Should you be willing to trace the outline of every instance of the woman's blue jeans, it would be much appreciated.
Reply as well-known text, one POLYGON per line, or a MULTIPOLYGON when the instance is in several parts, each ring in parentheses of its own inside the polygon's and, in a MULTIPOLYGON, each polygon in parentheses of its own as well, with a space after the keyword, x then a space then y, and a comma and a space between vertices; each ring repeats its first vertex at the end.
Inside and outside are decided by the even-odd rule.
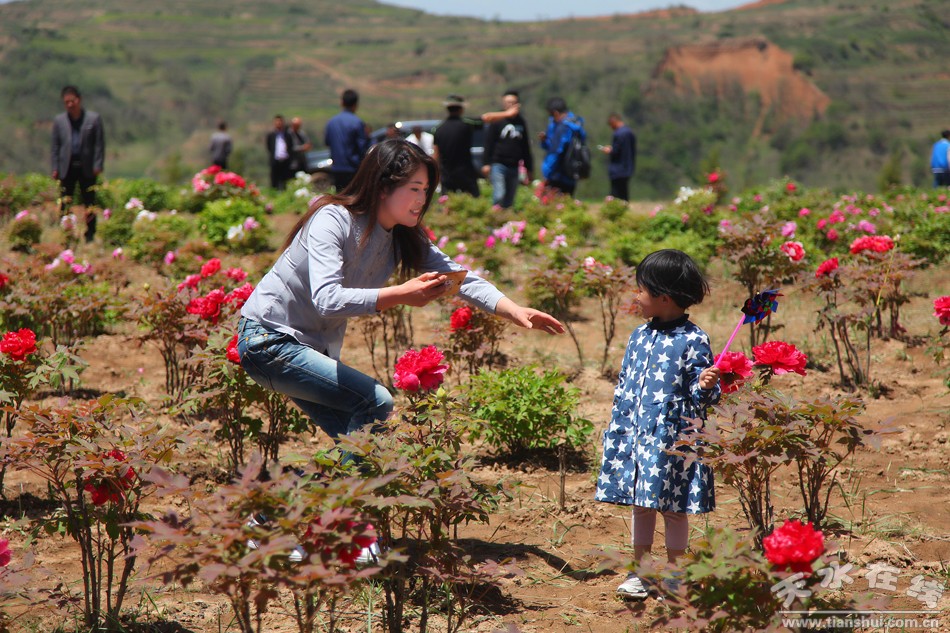
POLYGON ((335 441, 340 435, 356 431, 369 424, 387 419, 394 406, 392 395, 382 384, 368 376, 296 341, 292 336, 270 329, 251 319, 242 318, 239 325, 237 346, 242 366, 253 380, 263 386, 288 396, 294 403, 335 441))

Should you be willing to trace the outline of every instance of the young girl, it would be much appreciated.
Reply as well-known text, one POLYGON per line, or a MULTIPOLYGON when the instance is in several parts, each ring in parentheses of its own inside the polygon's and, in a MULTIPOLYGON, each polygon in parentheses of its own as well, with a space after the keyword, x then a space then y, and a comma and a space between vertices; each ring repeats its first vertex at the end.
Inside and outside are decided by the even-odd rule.
MULTIPOLYGON (((390 392, 373 378, 339 362, 347 321, 351 317, 372 314, 398 305, 423 306, 445 294, 445 272, 461 269, 428 240, 421 224, 439 178, 437 163, 418 147, 402 139, 385 141, 371 148, 363 160, 352 182, 338 195, 320 197, 292 230, 275 265, 262 279, 242 309, 237 343, 242 365, 255 382, 288 396, 333 439, 379 420, 385 420, 394 406, 390 392), (403 283, 385 286, 398 266, 403 283)), ((463 300, 527 328, 562 334, 563 325, 546 313, 518 305, 487 282, 469 272, 459 292, 463 300)))
MULTIPOLYGON (((690 321, 685 309, 701 302, 709 290, 708 284, 693 260, 681 251, 668 249, 650 253, 636 268, 637 293, 636 298, 640 315, 650 321, 635 330, 629 339, 615 392, 611 422, 604 436, 604 455, 596 492, 596 500, 623 505, 632 505, 632 541, 635 559, 639 562, 652 548, 657 512, 663 513, 668 560, 672 562, 686 551, 688 540, 687 514, 711 512, 715 507, 712 470, 696 461, 686 467, 684 458, 667 454, 665 450, 684 437, 690 419, 705 418, 705 408, 719 399, 719 370, 714 365, 707 334, 690 321)), ((642 599, 649 595, 644 582, 635 574, 630 574, 616 591, 625 597, 642 599)))

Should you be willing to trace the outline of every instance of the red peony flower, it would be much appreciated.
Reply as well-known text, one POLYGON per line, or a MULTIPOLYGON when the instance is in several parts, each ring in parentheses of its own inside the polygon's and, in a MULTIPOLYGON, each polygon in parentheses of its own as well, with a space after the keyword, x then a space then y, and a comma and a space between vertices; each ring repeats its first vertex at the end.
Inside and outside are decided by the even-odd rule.
POLYGON ((394 383, 396 388, 406 391, 415 392, 421 390, 430 390, 439 386, 444 381, 444 375, 448 368, 448 364, 441 364, 445 356, 433 344, 418 351, 410 349, 395 362, 394 383))
POLYGON ((791 241, 783 243, 780 250, 786 254, 792 262, 797 262, 803 259, 805 255, 805 251, 801 242, 791 241))
POLYGON ((725 354, 717 355, 714 361, 716 365, 720 368, 720 384, 723 393, 731 393, 737 391, 747 378, 753 374, 753 362, 746 356, 740 352, 726 352, 725 354))
POLYGON ((783 570, 790 568, 794 572, 802 572, 809 575, 812 570, 812 563, 819 558, 824 551, 824 535, 819 531, 814 529, 811 523, 803 524, 797 520, 787 521, 763 539, 763 544, 766 558, 778 569, 783 570))
POLYGON ((827 239, 831 241, 835 241, 837 240, 839 236, 838 232, 834 229, 830 229, 827 233, 826 235, 827 239))
POLYGON ((374 527, 369 523, 362 524, 351 521, 343 521, 331 527, 341 534, 352 535, 354 531, 360 530, 359 534, 352 536, 351 542, 339 544, 335 552, 332 546, 327 546, 322 535, 325 531, 322 527, 321 519, 317 517, 308 527, 304 535, 304 539, 312 543, 317 551, 321 552, 325 560, 331 560, 334 556, 346 567, 355 567, 358 558, 362 549, 366 548, 377 542, 377 538, 374 527))
POLYGON ((9 547, 9 541, 6 539, 0 539, 0 567, 6 567, 11 561, 12 557, 12 553, 9 547))
POLYGON ((850 254, 857 254, 867 250, 881 253, 889 251, 894 247, 894 243, 893 239, 885 235, 867 235, 855 239, 850 246, 850 254))
POLYGON ((202 265, 200 272, 202 278, 206 278, 220 271, 221 267, 221 261, 217 258, 210 259, 202 265))
POLYGON ((786 191, 789 193, 794 193, 797 189, 797 187, 794 182, 788 182, 786 185, 786 191))
POLYGON ((201 172, 208 175, 215 175, 223 170, 219 165, 212 165, 201 172))
POLYGON ((712 172, 707 175, 707 184, 714 184, 720 181, 721 177, 718 172, 712 172))
MULTIPOLYGON (((123 500, 123 491, 130 489, 137 476, 133 468, 129 466, 118 479, 105 479, 98 482, 89 482, 85 484, 84 490, 91 493, 92 503, 97 507, 109 502, 118 503, 123 500)), ((111 458, 119 462, 125 462, 127 458, 125 454, 118 449, 113 449, 106 453, 106 457, 111 458)))
POLYGON ((934 310, 935 308, 934 316, 938 317, 940 324, 950 326, 950 295, 941 297, 934 300, 934 310))
POLYGON ((248 273, 241 268, 233 267, 226 270, 225 274, 228 278, 236 282, 242 282, 248 277, 248 273))
POLYGON ((216 174, 214 180, 215 184, 220 185, 230 185, 243 190, 246 186, 246 181, 239 175, 233 172, 223 172, 223 171, 216 174))
POLYGON ((455 310, 450 317, 450 330, 454 332, 460 330, 468 330, 472 329, 472 322, 473 310, 468 306, 462 306, 455 310))
POLYGON ((816 271, 815 276, 816 278, 828 275, 832 272, 837 269, 839 265, 839 261, 837 257, 833 257, 821 263, 816 271))
POLYGON ((36 337, 34 332, 28 328, 23 328, 19 330, 7 332, 0 341, 0 353, 4 353, 10 356, 12 360, 19 361, 24 360, 26 356, 36 353, 37 349, 36 344, 36 337))
POLYGON ((177 288, 178 292, 180 292, 186 288, 197 289, 198 285, 202 278, 200 274, 195 274, 191 275, 188 275, 183 282, 180 283, 177 288))
POLYGON ((188 313, 197 315, 204 319, 216 324, 221 314, 221 306, 225 301, 226 296, 223 290, 219 288, 211 291, 205 296, 196 297, 191 300, 186 308, 188 313))
POLYGON ((765 365, 770 367, 775 374, 781 374, 794 372, 804 376, 807 359, 806 355, 799 351, 794 345, 780 341, 769 341, 753 348, 753 354, 756 365, 765 365))
POLYGON ((233 290, 227 294, 224 300, 225 303, 235 303, 235 310, 240 310, 254 291, 254 285, 247 283, 233 290))
POLYGON ((229 342, 226 349, 226 358, 233 363, 240 365, 241 361, 240 355, 237 348, 238 336, 236 333, 229 342))
POLYGON ((0 273, 0 290, 2 290, 9 282, 9 278, 6 274, 0 273))

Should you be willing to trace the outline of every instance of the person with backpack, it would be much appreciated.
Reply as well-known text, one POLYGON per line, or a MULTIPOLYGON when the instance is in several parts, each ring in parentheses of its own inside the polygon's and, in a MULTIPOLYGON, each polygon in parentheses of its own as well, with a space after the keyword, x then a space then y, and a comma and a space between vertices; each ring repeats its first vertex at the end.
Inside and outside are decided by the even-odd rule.
POLYGON ((547 188, 564 194, 573 196, 578 179, 589 177, 590 170, 590 154, 586 144, 586 134, 583 118, 577 116, 569 110, 563 98, 555 97, 548 100, 547 105, 549 119, 546 131, 540 134, 541 146, 546 152, 542 165, 542 173, 547 188))

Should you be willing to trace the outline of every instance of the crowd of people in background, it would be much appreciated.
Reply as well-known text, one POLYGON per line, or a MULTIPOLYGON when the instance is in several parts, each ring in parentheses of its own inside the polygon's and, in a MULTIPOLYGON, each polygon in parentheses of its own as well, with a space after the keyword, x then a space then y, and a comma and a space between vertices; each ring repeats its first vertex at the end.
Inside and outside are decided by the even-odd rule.
MULTIPOLYGON (((529 185, 534 177, 535 165, 528 125, 522 114, 520 96, 517 90, 506 90, 502 96, 502 110, 473 117, 465 117, 466 100, 456 93, 445 98, 446 118, 432 131, 415 124, 408 133, 391 123, 384 138, 404 138, 434 158, 440 166, 441 190, 479 196, 479 175, 490 182, 492 203, 498 208, 511 208, 519 185, 529 185), (474 163, 472 152, 475 129, 484 128, 484 149, 481 166, 474 163)), ((85 238, 91 242, 96 229, 95 186, 105 164, 105 132, 100 114, 84 108, 78 87, 70 85, 62 89, 61 98, 65 111, 56 116, 52 125, 51 174, 60 184, 60 205, 64 211, 75 202, 80 202, 87 208, 85 238)), ((545 190, 574 196, 579 178, 566 167, 566 156, 573 144, 588 142, 584 118, 572 112, 563 98, 555 96, 547 101, 547 126, 538 136, 543 155, 540 168, 545 190)), ((340 112, 327 121, 322 139, 330 154, 330 175, 336 191, 342 191, 351 182, 372 142, 370 126, 357 115, 360 94, 348 88, 340 95, 340 112)), ((298 171, 308 171, 308 153, 314 146, 299 117, 292 117, 289 127, 283 115, 277 114, 265 139, 272 188, 281 192, 298 171)), ((631 181, 636 169, 637 137, 619 113, 611 113, 606 121, 612 132, 610 144, 597 147, 605 155, 610 196, 628 202, 631 181)), ((929 153, 934 187, 950 187, 950 130, 943 130, 929 153)), ((211 137, 208 152, 210 163, 226 170, 235 145, 226 121, 221 120, 211 137)))
MULTIPOLYGON (((440 189, 444 192, 459 192, 479 197, 479 176, 490 182, 492 202, 497 208, 512 208, 519 185, 531 185, 535 170, 532 142, 527 123, 521 112, 520 94, 515 90, 505 90, 501 100, 501 110, 484 113, 475 117, 466 116, 467 101, 461 95, 451 94, 445 98, 446 118, 431 131, 416 123, 407 134, 395 123, 388 124, 382 139, 404 138, 435 158, 440 167, 440 189), (477 129, 484 129, 484 144, 481 164, 477 165, 472 152, 477 129)), ((342 191, 351 181, 367 151, 374 142, 370 126, 357 115, 360 94, 348 88, 340 96, 341 111, 327 121, 323 140, 330 153, 329 172, 335 191, 342 191)), ((544 156, 541 168, 545 189, 573 196, 578 182, 563 166, 565 155, 573 137, 586 144, 587 136, 583 118, 570 111, 564 99, 556 96, 547 102, 548 125, 538 137, 544 156)), ((265 141, 269 162, 272 189, 283 190, 295 173, 308 170, 307 153, 313 146, 298 117, 293 118, 288 129, 283 115, 276 115, 265 141)), ((613 132, 611 144, 599 147, 607 157, 611 196, 625 201, 629 200, 629 182, 634 173, 637 147, 635 135, 618 114, 614 113, 606 120, 613 132)), ((209 150, 213 163, 225 168, 232 144, 224 121, 213 136, 209 150)))

